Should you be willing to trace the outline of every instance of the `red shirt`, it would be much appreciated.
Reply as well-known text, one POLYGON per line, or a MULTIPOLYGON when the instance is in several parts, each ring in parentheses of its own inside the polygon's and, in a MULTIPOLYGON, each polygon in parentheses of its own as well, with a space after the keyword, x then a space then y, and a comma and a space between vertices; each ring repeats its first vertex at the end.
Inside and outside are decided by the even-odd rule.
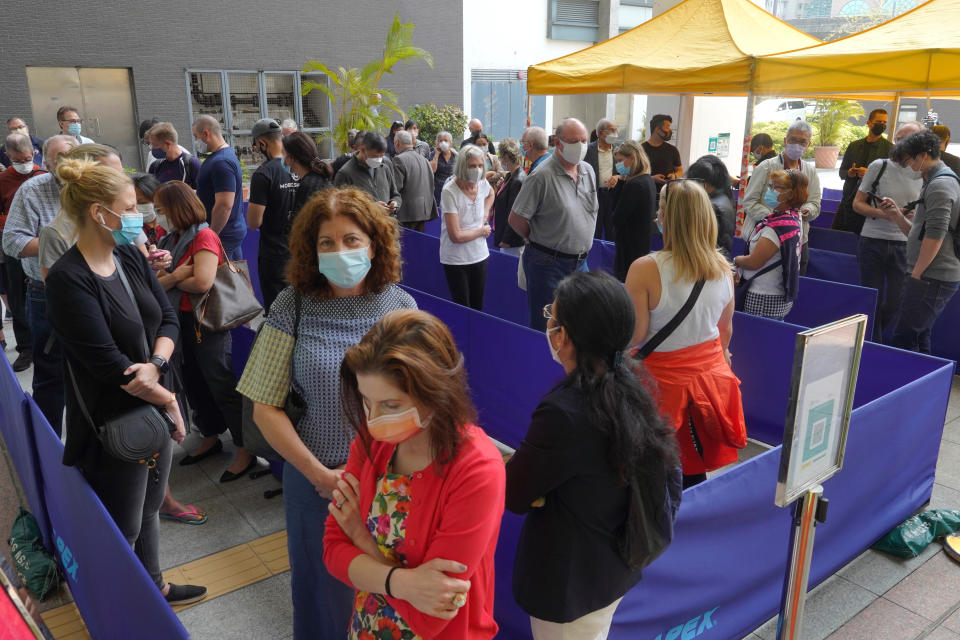
MULTIPOLYGON (((187 251, 175 267, 185 264, 192 260, 194 255, 201 250, 206 250, 219 256, 218 266, 224 264, 224 256, 219 238, 213 230, 208 227, 198 232, 187 251)), ((184 293, 181 298, 180 310, 189 312, 193 310, 188 294, 184 293)))
MULTIPOLYGON (((448 574, 455 578, 472 581, 466 603, 452 620, 447 621, 422 613, 407 602, 384 595, 387 601, 419 637, 443 640, 486 640, 494 637, 499 629, 493 617, 495 583, 494 574, 494 557, 505 501, 505 467, 500 453, 479 426, 467 425, 457 455, 442 470, 442 476, 438 476, 434 464, 414 474, 410 487, 411 500, 404 541, 408 567, 414 568, 434 558, 453 560, 468 566, 468 570, 462 574, 448 574)), ((373 441, 369 459, 359 438, 354 438, 345 470, 360 480, 360 511, 365 520, 376 491, 377 478, 384 473, 396 445, 373 441)), ((349 585, 348 568, 351 562, 364 552, 355 547, 330 514, 326 523, 323 545, 325 564, 332 575, 349 585)))
POLYGON ((9 209, 15 194, 21 185, 26 181, 35 176, 47 172, 38 166, 34 164, 34 170, 30 173, 24 175, 17 172, 12 165, 0 173, 0 231, 4 228, 9 209))

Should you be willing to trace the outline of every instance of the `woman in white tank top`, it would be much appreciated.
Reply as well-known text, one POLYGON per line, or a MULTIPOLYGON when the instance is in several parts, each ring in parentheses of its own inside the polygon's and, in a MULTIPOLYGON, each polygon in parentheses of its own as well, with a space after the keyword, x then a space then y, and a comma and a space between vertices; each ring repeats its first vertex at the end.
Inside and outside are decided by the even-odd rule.
POLYGON ((664 250, 640 258, 631 265, 626 280, 626 289, 634 303, 637 320, 632 343, 641 348, 674 318, 687 301, 697 282, 703 280, 704 284, 692 308, 683 320, 643 361, 648 372, 656 382, 656 395, 661 412, 674 423, 681 452, 685 488, 706 480, 706 472, 737 461, 737 450, 746 445, 746 434, 738 380, 730 368, 729 346, 734 308, 732 267, 716 248, 717 224, 708 196, 698 181, 676 180, 667 184, 661 193, 658 220, 664 239, 664 250))

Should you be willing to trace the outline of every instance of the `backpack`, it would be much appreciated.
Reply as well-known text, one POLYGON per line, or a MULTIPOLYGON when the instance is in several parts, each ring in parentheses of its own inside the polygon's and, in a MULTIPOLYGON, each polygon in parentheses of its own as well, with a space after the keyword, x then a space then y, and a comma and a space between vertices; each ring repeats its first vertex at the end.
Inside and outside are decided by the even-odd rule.
MULTIPOLYGON (((193 186, 195 182, 196 174, 192 166, 192 162, 191 161, 193 157, 189 152, 183 151, 182 152, 179 160, 184 171, 183 181, 189 185, 193 186)), ((150 173, 155 175, 157 170, 155 169, 163 160, 159 160, 150 167, 150 173)))
MULTIPOLYGON (((960 177, 951 170, 947 169, 932 176, 922 190, 918 199, 910 202, 904 207, 904 212, 915 210, 917 205, 924 204, 926 188, 937 178, 943 176, 949 176, 956 180, 960 185, 960 177)), ((960 235, 957 228, 954 228, 949 230, 953 241, 954 255, 960 259, 960 235)), ((919 240, 923 241, 925 234, 925 220, 920 227, 919 240)), ((960 223, 958 223, 957 227, 960 227, 960 223)))

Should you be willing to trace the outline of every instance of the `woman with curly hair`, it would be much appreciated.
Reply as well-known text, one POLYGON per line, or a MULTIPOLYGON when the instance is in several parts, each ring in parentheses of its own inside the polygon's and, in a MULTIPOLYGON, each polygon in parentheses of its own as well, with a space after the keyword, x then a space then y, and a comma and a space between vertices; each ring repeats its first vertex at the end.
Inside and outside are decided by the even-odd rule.
POLYGON ((343 637, 351 616, 352 590, 329 574, 323 563, 323 539, 329 501, 348 457, 352 434, 339 405, 340 369, 345 350, 359 342, 376 321, 392 310, 416 307, 414 300, 396 285, 402 275, 397 224, 369 195, 357 188, 330 188, 315 195, 297 215, 290 236, 291 258, 286 269, 289 286, 278 295, 250 356, 237 390, 254 402, 254 420, 268 442, 285 460, 283 483, 294 612, 294 635, 295 639, 343 637), (291 389, 302 398, 305 410, 295 425, 284 410, 291 389))

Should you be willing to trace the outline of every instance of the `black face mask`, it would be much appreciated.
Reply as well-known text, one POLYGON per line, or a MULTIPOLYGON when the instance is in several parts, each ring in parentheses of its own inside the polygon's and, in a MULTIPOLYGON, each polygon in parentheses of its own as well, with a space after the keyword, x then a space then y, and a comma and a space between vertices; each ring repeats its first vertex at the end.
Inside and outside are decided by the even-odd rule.
POLYGON ((881 135, 886 129, 886 124, 878 123, 871 126, 871 133, 876 136, 881 135))
POLYGON ((672 139, 672 131, 665 131, 661 129, 660 131, 660 135, 663 141, 668 141, 672 139))

